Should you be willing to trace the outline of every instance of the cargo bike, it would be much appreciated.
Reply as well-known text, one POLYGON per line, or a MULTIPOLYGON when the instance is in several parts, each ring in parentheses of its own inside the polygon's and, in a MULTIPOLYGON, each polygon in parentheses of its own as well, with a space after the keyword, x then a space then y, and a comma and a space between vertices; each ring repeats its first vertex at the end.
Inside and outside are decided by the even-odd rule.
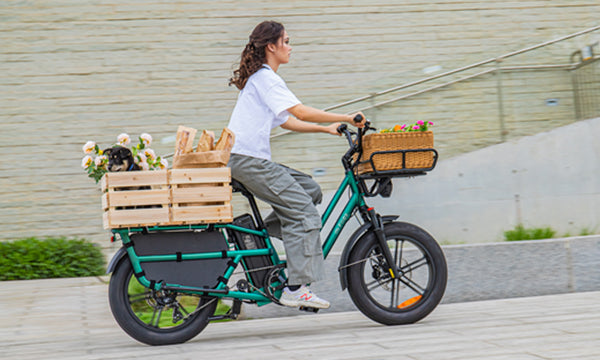
MULTIPOLYGON (((272 303, 278 304, 283 289, 286 285, 286 265, 274 248, 254 197, 240 183, 231 178, 231 188, 247 199, 252 213, 239 216, 232 221, 170 226, 145 226, 112 228, 113 238, 121 241, 122 245, 109 264, 107 272, 112 274, 109 286, 109 301, 111 310, 119 326, 133 338, 145 344, 156 345, 182 343, 196 336, 213 320, 236 319, 243 303, 261 306, 272 303), (228 299, 233 305, 219 316, 215 312, 220 299, 228 299), (235 280, 235 270, 243 268, 243 279, 235 280)), ((423 175, 435 167, 438 156, 432 144, 420 145, 392 144, 391 149, 365 149, 368 138, 381 134, 366 134, 371 128, 368 121, 365 127, 352 131, 342 124, 337 130, 347 138, 350 149, 341 157, 345 176, 322 216, 322 225, 327 224, 338 205, 343 207, 323 241, 323 254, 326 259, 350 217, 357 216, 360 225, 347 241, 341 255, 338 271, 342 290, 347 289, 354 304, 368 318, 385 325, 411 324, 422 319, 435 309, 444 294, 447 278, 447 268, 443 251, 431 235, 415 225, 400 221, 396 215, 382 216, 367 204, 367 198, 377 196, 390 197, 393 179, 423 175), (346 190, 349 197, 341 201, 346 190), (394 165, 387 167, 385 158, 394 165)))

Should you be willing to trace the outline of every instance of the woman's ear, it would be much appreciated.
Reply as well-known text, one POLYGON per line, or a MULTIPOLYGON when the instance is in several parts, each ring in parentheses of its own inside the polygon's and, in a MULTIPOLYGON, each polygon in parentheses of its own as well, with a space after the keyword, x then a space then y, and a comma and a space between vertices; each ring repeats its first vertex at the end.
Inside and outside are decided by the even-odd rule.
POLYGON ((268 51, 271 52, 275 52, 276 48, 276 45, 272 43, 268 43, 270 44, 266 44, 268 45, 266 46, 268 51))

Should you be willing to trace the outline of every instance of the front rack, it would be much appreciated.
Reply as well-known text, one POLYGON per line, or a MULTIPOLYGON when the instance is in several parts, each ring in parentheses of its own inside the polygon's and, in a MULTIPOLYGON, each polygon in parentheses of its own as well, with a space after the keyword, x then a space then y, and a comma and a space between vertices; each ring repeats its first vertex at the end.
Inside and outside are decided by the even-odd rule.
POLYGON ((355 170, 358 173, 358 166, 364 164, 369 164, 372 170, 362 174, 357 174, 360 179, 376 179, 384 177, 390 178, 395 177, 409 177, 423 175, 435 168, 438 158, 438 152, 432 148, 427 149, 406 149, 398 150, 376 151, 372 153, 368 160, 362 161, 357 161, 354 165, 355 170), (401 168, 389 170, 378 170, 375 162, 374 157, 378 155, 385 155, 388 154, 402 154, 401 168), (427 153, 431 152, 433 156, 433 161, 431 165, 432 166, 415 168, 406 168, 406 153, 427 153))

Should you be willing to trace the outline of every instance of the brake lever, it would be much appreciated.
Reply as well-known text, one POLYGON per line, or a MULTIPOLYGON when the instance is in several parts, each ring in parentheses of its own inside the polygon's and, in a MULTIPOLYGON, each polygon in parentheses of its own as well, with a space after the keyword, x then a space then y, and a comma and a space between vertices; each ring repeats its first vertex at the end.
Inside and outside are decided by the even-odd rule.
POLYGON ((348 127, 346 124, 342 124, 337 128, 337 132, 346 136, 349 146, 352 147, 353 145, 353 141, 352 136, 357 134, 354 132, 348 129, 348 127))
POLYGON ((336 129, 339 134, 343 134, 347 129, 347 125, 346 124, 342 124, 338 126, 337 129, 336 129))

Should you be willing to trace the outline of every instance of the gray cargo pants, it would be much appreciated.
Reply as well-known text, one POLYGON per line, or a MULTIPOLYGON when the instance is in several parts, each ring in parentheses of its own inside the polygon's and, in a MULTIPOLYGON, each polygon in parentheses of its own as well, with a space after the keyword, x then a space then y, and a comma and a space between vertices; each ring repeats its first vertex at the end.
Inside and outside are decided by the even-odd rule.
POLYGON ((264 219, 270 235, 281 238, 284 244, 287 260, 288 282, 291 285, 307 284, 324 278, 324 262, 320 238, 321 218, 315 205, 321 202, 322 194, 319 185, 308 175, 301 172, 267 160, 236 154, 232 154, 228 165, 231 169, 232 177, 243 184, 257 198, 271 205, 274 211, 264 219))

